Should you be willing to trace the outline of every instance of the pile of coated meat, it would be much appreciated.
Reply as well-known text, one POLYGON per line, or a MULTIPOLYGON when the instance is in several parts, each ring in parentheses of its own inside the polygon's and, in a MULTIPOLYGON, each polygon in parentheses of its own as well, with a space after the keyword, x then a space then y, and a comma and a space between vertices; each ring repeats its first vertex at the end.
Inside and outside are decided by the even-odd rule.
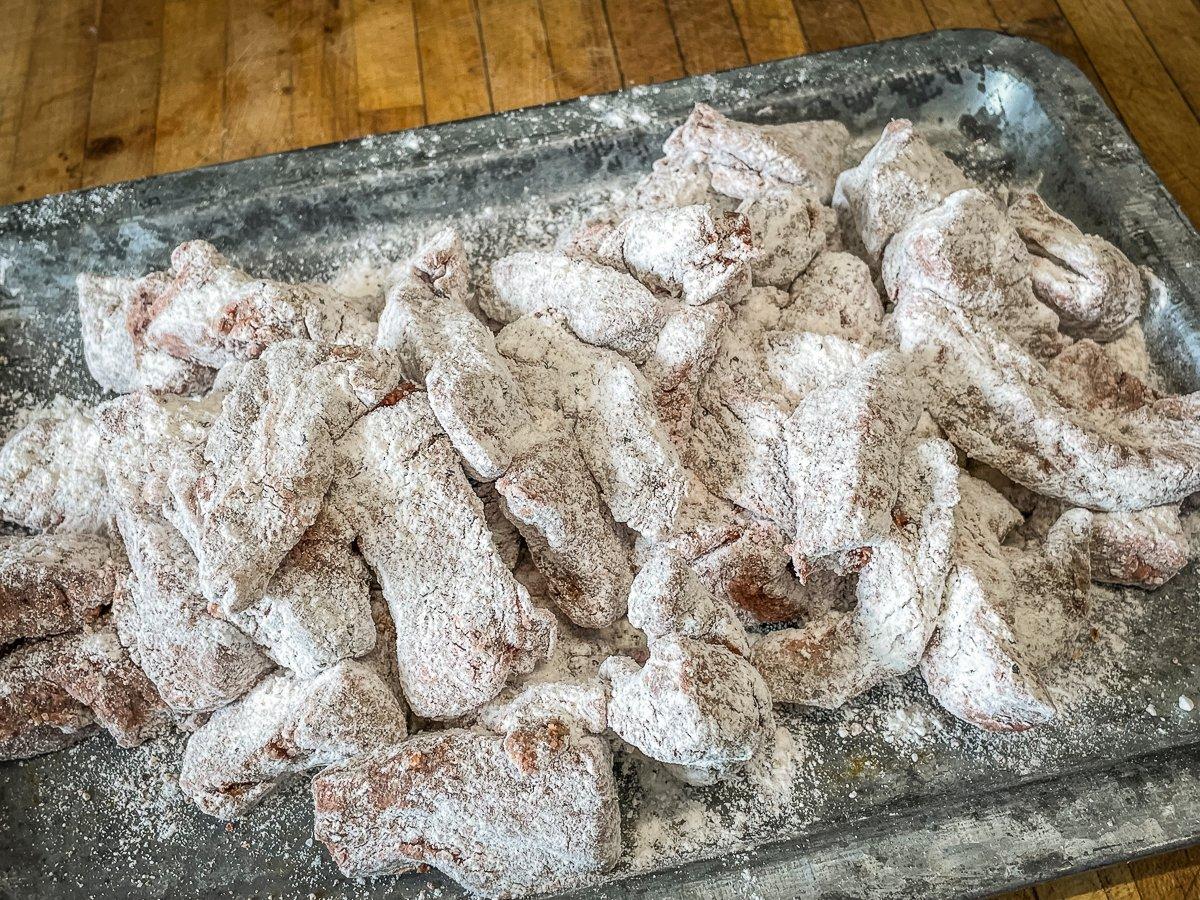
POLYGON ((455 232, 441 230, 390 271, 385 297, 348 297, 327 286, 269 281, 244 272, 202 240, 177 247, 167 269, 138 279, 81 274, 78 301, 88 370, 117 397, 92 407, 61 400, 36 414, 0 450, 0 514, 32 533, 0 543, 0 758, 45 754, 104 729, 125 748, 177 728, 189 733, 179 786, 207 814, 235 820, 290 779, 312 772, 316 834, 347 876, 395 873, 430 864, 482 895, 508 896, 553 889, 611 869, 621 852, 613 752, 640 753, 690 785, 734 778, 775 741, 773 702, 835 708, 886 680, 919 668, 932 697, 951 714, 988 731, 1018 731, 1053 720, 1057 710, 1040 677, 1087 626, 1091 581, 1157 588, 1189 562, 1179 504, 1200 488, 1200 395, 1166 396, 1155 388, 1138 319, 1157 282, 1104 240, 1082 233, 1034 194, 984 191, 902 119, 892 122, 859 164, 847 168, 848 131, 836 122, 750 126, 698 105, 621 208, 562 235, 554 252, 516 252, 475 273, 455 232))

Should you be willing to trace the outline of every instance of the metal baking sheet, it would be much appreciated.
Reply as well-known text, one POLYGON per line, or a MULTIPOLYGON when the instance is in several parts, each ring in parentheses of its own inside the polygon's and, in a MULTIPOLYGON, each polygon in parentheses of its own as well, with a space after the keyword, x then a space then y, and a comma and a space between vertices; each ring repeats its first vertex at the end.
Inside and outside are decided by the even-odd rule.
MULTIPOLYGON (((1200 388, 1200 239, 1121 126, 1078 70, 1038 44, 985 32, 948 32, 761 65, 713 76, 69 194, 0 210, 0 426, 9 423, 17 407, 59 394, 99 398, 82 365, 72 281, 82 270, 140 272, 162 265, 175 242, 203 235, 249 268, 293 276, 325 277, 349 264, 404 253, 424 222, 454 221, 462 227, 479 264, 511 248, 550 241, 549 216, 574 214, 647 168, 668 130, 700 99, 740 118, 769 122, 833 116, 867 143, 891 117, 907 116, 982 181, 1037 184, 1052 205, 1159 273, 1166 289, 1151 301, 1144 324, 1156 361, 1177 390, 1200 388)), ((1107 594, 1093 646, 1061 679, 1072 701, 1062 724, 1017 736, 985 736, 938 712, 914 677, 883 686, 840 711, 780 710, 797 746, 794 787, 783 803, 744 787, 668 792, 628 760, 620 763, 626 854, 610 880, 576 890, 576 897, 967 897, 1200 839, 1200 714, 1182 711, 1176 698, 1196 695, 1200 665, 1197 580, 1194 566, 1158 593, 1107 594)), ((231 829, 209 820, 179 798, 170 776, 178 741, 121 754, 102 736, 62 754, 0 767, 0 898, 457 897, 458 889, 434 873, 363 882, 342 881, 312 838, 304 784, 231 829)))

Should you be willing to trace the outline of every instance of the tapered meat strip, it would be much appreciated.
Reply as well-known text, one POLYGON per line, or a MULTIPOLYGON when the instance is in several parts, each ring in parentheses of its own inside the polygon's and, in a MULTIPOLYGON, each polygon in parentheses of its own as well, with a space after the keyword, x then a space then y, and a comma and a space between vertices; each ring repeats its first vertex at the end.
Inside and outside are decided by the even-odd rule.
POLYGON ((926 295, 914 294, 903 297, 893 316, 892 326, 902 350, 936 354, 936 370, 930 400, 931 412, 953 442, 972 458, 987 463, 1033 491, 1081 506, 1103 511, 1132 510, 1175 503, 1200 488, 1200 397, 1165 398, 1129 413, 1073 407, 1062 401, 1071 391, 1040 363, 998 329, 926 295))
POLYGON ((875 353, 843 379, 805 395, 789 422, 787 433, 788 471, 796 508, 794 559, 800 568, 822 557, 876 544, 891 532, 906 446, 922 412, 924 385, 914 376, 910 362, 903 354, 887 350, 875 353))
POLYGON ((804 271, 791 285, 787 324, 792 330, 839 336, 869 345, 879 339, 882 333, 883 308, 868 267, 863 261, 847 252, 819 252, 804 271))
POLYGON ((613 517, 649 538, 658 539, 670 533, 686 490, 686 474, 677 452, 655 410, 649 385, 630 363, 617 354, 584 344, 548 317, 529 316, 501 330, 496 343, 528 397, 550 405, 571 423, 581 452, 613 517))
POLYGON ((358 418, 377 405, 401 380, 395 356, 388 351, 323 345, 305 341, 286 341, 271 346, 260 359, 248 362, 240 372, 209 431, 204 451, 208 471, 197 490, 199 523, 193 544, 200 564, 201 586, 206 596, 228 614, 241 611, 261 597, 273 573, 314 520, 333 476, 334 444, 358 418))
POLYGON ((116 629, 107 623, 94 630, 89 629, 70 636, 45 676, 77 701, 90 709, 98 724, 105 728, 121 748, 131 748, 166 733, 171 728, 172 714, 153 684, 132 660, 120 641, 116 629))
POLYGON ((407 736, 406 713, 403 703, 370 664, 353 660, 342 663, 311 680, 284 674, 270 674, 245 697, 215 712, 205 725, 190 737, 183 757, 179 779, 180 788, 205 813, 224 820, 236 820, 298 775, 399 744, 407 736))
POLYGON ((908 119, 896 119, 884 128, 880 138, 857 166, 846 170, 838 176, 832 202, 841 222, 847 250, 861 249, 872 266, 878 266, 888 241, 917 215, 935 207, 951 193, 971 187, 972 183, 950 159, 930 145, 908 119))
POLYGON ((800 628, 770 632, 754 646, 752 660, 765 679, 775 701, 835 708, 884 681, 912 670, 920 661, 941 612, 954 531, 954 509, 959 500, 958 473, 953 447, 940 439, 925 439, 912 446, 903 465, 900 492, 892 512, 893 528, 887 536, 869 549, 857 577, 857 602, 850 612, 831 611, 800 628))
POLYGON ((327 769, 314 780, 315 832, 344 874, 355 877, 402 872, 421 864, 434 865, 472 892, 495 898, 556 890, 613 867, 620 852, 620 821, 609 748, 602 738, 571 734, 568 725, 554 722, 537 728, 518 728, 505 737, 482 732, 454 729, 417 735, 400 745, 327 769))
POLYGON ((406 377, 425 385, 431 407, 440 424, 473 473, 483 480, 494 480, 507 469, 513 454, 512 442, 517 433, 530 424, 524 401, 496 347, 492 332, 467 309, 469 268, 458 233, 444 229, 422 245, 389 289, 376 340, 377 347, 396 350, 403 360, 406 377))
POLYGON ((63 533, 33 537, 0 537, 0 648, 17 640, 31 640, 72 631, 97 620, 103 609, 111 605, 117 593, 126 589, 128 566, 122 548, 105 537, 83 534, 63 533))
POLYGON ((25 644, 0 657, 0 761, 27 758, 69 747, 88 737, 97 730, 94 716, 88 707, 74 698, 47 676, 73 636, 59 635, 43 640, 25 644))
POLYGON ((500 259, 492 267, 494 293, 481 299, 481 306, 490 317, 501 323, 510 323, 528 314, 551 311, 558 313, 579 339, 595 346, 615 350, 638 364, 644 363, 651 353, 666 316, 666 304, 630 275, 583 259, 532 252, 521 252, 500 259))
POLYGON ((838 121, 818 120, 775 125, 759 125, 729 119, 706 104, 697 103, 686 121, 663 147, 670 155, 705 163, 710 171, 713 187, 719 192, 741 199, 757 195, 775 186, 795 186, 808 189, 825 202, 829 200, 849 142, 849 131, 838 121))
POLYGON ((1008 209, 1008 217, 1031 253, 1033 288, 1039 299, 1054 308, 1062 318, 1062 329, 1070 335, 1104 341, 1116 338, 1139 317, 1146 300, 1146 290, 1138 270, 1120 250, 1100 237, 1085 234, 1073 223, 1051 209, 1036 192, 1025 191, 1013 196, 1008 209))
POLYGON ((1038 356, 1050 356, 1064 345, 1057 315, 1035 297, 1030 276, 1030 257, 1020 237, 991 198, 975 187, 951 194, 935 208, 912 217, 889 243, 883 259, 883 280, 893 302, 902 291, 927 291, 948 304, 988 319, 1038 356))
POLYGON ((738 210, 746 217, 758 256, 751 262, 754 284, 774 286, 786 290, 837 234, 837 219, 832 209, 823 205, 815 194, 805 188, 773 188, 745 200, 738 210))
POLYGON ((111 516, 99 451, 99 439, 90 411, 82 405, 63 401, 55 403, 8 437, 0 452, 0 517, 29 529, 40 531, 105 532, 111 516))
POLYGON ((291 338, 305 338, 329 343, 369 345, 374 335, 374 324, 354 298, 345 297, 324 286, 286 283, 256 278, 233 266, 212 244, 197 240, 179 245, 172 253, 170 273, 143 278, 128 311, 127 325, 136 353, 150 347, 203 366, 219 367, 230 361, 257 358, 269 344, 291 338))
POLYGON ((581 626, 596 628, 611 624, 622 616, 632 575, 626 550, 600 501, 599 491, 579 451, 567 432, 552 429, 515 457, 509 471, 496 484, 506 512, 526 540, 534 564, 547 581, 550 599, 570 620, 581 626))
POLYGON ((636 210, 609 226, 593 223, 577 234, 565 249, 571 255, 631 274, 650 290, 679 297, 687 304, 700 305, 711 301, 738 302, 750 285, 752 260, 756 257, 749 224, 745 217, 737 213, 719 213, 705 203, 651 210, 636 210))
POLYGON ((652 640, 649 659, 643 667, 624 655, 612 657, 601 667, 601 674, 612 684, 607 716, 610 728, 624 740, 652 758, 664 763, 672 774, 689 784, 712 784, 741 770, 753 757, 769 746, 775 730, 770 694, 761 676, 747 660, 722 645, 671 634, 652 640))
POLYGON ((337 445, 343 467, 329 498, 344 513, 357 535, 358 546, 377 575, 398 628, 398 663, 404 692, 415 713, 423 717, 444 720, 463 715, 494 697, 513 671, 529 671, 537 659, 545 657, 554 639, 550 615, 534 607, 498 556, 480 504, 421 392, 414 391, 360 419, 337 445))
POLYGON ((731 316, 730 310, 723 304, 710 304, 702 307, 678 306, 667 315, 650 358, 641 366, 640 371, 649 383, 660 420, 677 445, 682 445, 690 433, 699 388, 719 349, 723 331, 731 316))
POLYGON ((1082 625, 1088 609, 1090 514, 1082 510, 1070 510, 1051 528, 1044 547, 1031 551, 1001 546, 1002 537, 1020 517, 997 492, 977 480, 964 478, 962 511, 958 514, 953 567, 948 578, 945 611, 920 667, 930 693, 949 713, 988 731, 1021 731, 1047 722, 1056 715, 1055 704, 1040 680, 1046 666, 1067 651, 1069 641, 1082 625))
POLYGON ((195 394, 204 392, 211 384, 214 374, 213 369, 180 359, 154 347, 136 346, 127 325, 129 310, 139 292, 166 286, 166 275, 147 276, 143 281, 119 276, 101 276, 84 273, 78 276, 76 283, 85 361, 92 377, 103 387, 121 394, 144 388, 167 393, 195 394))

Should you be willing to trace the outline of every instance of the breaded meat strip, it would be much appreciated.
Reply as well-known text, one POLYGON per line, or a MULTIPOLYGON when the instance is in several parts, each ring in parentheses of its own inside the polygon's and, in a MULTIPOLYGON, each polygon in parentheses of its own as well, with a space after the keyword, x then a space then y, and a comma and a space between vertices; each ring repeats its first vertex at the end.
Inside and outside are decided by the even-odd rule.
POLYGON ((0 761, 28 758, 66 748, 92 735, 97 729, 95 718, 90 709, 67 692, 48 676, 74 636, 64 634, 20 646, 0 658, 0 761))
POLYGON ((750 285, 752 260, 757 256, 746 216, 736 213, 719 213, 706 203, 652 210, 636 210, 613 224, 594 223, 580 231, 564 250, 571 256, 582 258, 632 275, 650 290, 675 296, 691 306, 720 301, 731 304, 738 302, 750 285))
POLYGON ((620 819, 610 751, 603 738, 572 734, 564 723, 553 722, 537 727, 517 728, 504 737, 480 731, 457 729, 419 734, 397 746, 329 768, 314 779, 315 831, 344 875, 357 877, 404 872, 422 864, 433 865, 474 893, 489 897, 511 897, 559 889, 614 867, 620 852, 620 819))
POLYGON ((925 389, 905 355, 885 349, 875 353, 840 380, 810 392, 801 401, 787 426, 788 472, 796 509, 794 560, 797 568, 806 570, 818 558, 876 544, 893 530, 892 513, 897 500, 906 446, 922 412, 925 389))
POLYGON ((103 276, 84 273, 77 276, 76 283, 85 361, 92 376, 103 388, 119 393, 126 393, 143 388, 164 393, 194 394, 203 393, 211 384, 215 373, 213 369, 180 359, 153 347, 137 346, 127 326, 130 309, 140 290, 150 290, 158 278, 165 288, 165 275, 148 276, 144 281, 120 276, 103 276))
POLYGON ((686 472, 653 404, 650 386, 628 361, 615 353, 590 346, 578 340, 547 316, 528 316, 501 330, 496 343, 528 397, 554 406, 554 410, 570 422, 582 454, 613 517, 652 540, 667 536, 673 527, 686 490, 686 472))
POLYGON ((239 612, 262 597, 268 581, 307 528, 313 524, 333 476, 334 444, 357 419, 373 408, 402 381, 396 358, 390 351, 324 345, 306 341, 284 341, 269 347, 262 357, 243 366, 207 436, 204 452, 206 467, 202 484, 196 488, 198 523, 194 542, 204 594, 228 614, 239 612))
POLYGON ((1166 398, 1126 413, 1076 407, 1063 400, 1072 390, 1001 330, 923 293, 903 296, 892 318, 892 328, 902 349, 934 355, 930 411, 953 442, 972 458, 989 464, 1013 480, 1041 494, 1098 511, 1134 510, 1177 503, 1200 488, 1200 395, 1166 398))
POLYGON ((639 369, 649 384, 660 420, 675 443, 682 446, 690 433, 699 389, 719 350, 723 331, 732 314, 724 304, 711 304, 700 307, 678 305, 668 313, 649 359, 639 369))
POLYGON ((30 537, 0 537, 0 647, 21 640, 31 640, 72 631, 98 620, 101 613, 125 587, 128 566, 122 547, 107 538, 93 535, 63 533, 30 537))
POLYGON ((817 120, 775 125, 761 125, 731 120, 704 103, 697 103, 686 121, 668 140, 664 149, 675 157, 703 163, 708 167, 714 189, 739 200, 758 195, 772 187, 793 186, 808 189, 824 202, 829 200, 849 142, 849 132, 843 124, 830 120, 817 120))
POLYGON ((1041 681, 1045 667, 1068 651, 1069 642, 1080 629, 1088 610, 1090 514, 1082 509, 1067 512, 1052 526, 1043 547, 1030 551, 1001 545, 1002 536, 1020 520, 1019 513, 987 484, 964 475, 961 491, 963 499, 956 521, 954 559, 947 585, 945 609, 920 667, 930 694, 951 714, 987 731, 1020 731, 1045 723, 1057 715, 1054 703, 1041 681))
POLYGON ((533 606, 498 555, 481 506, 463 472, 456 455, 437 423, 422 392, 414 391, 360 419, 337 445, 341 468, 329 500, 346 515, 368 564, 374 569, 398 627, 398 664, 405 695, 414 712, 423 717, 442 720, 459 717, 495 697, 512 672, 528 671, 553 646, 554 628, 551 615, 533 606))
POLYGON ((833 251, 819 252, 800 276, 791 283, 789 314, 786 326, 796 331, 838 336, 868 345, 876 341, 882 334, 883 308, 868 267, 863 261, 848 253, 833 251))
POLYGON ((100 456, 100 442, 90 410, 80 404, 60 401, 40 412, 29 422, 9 436, 0 451, 0 517, 30 530, 105 533, 111 516, 100 456))
POLYGON ((386 304, 380 319, 376 346, 399 352, 407 378, 425 385, 432 411, 474 475, 489 482, 504 473, 512 459, 514 437, 530 423, 523 399, 496 347, 492 332, 468 310, 469 266, 458 233, 448 229, 438 233, 421 246, 388 291, 386 304))
POLYGON ((552 424, 543 434, 515 456, 508 472, 496 483, 506 513, 524 537, 535 566, 547 581, 548 594, 560 611, 578 625, 595 629, 612 624, 623 615, 632 574, 628 554, 601 502, 599 492, 583 458, 563 424, 556 428, 552 424))
POLYGON ((269 344, 291 338, 304 338, 334 344, 369 345, 374 335, 374 324, 358 302, 321 285, 291 284, 253 277, 229 262, 214 246, 205 241, 193 240, 180 245, 172 252, 170 272, 143 278, 127 313, 127 326, 137 353, 151 348, 203 366, 219 367, 233 360, 256 359, 269 344))
POLYGON ((667 312, 665 303, 629 274, 584 259, 537 252, 520 252, 500 259, 492 267, 493 293, 480 299, 483 312, 504 325, 532 313, 554 312, 560 315, 574 334, 588 344, 617 351, 637 364, 644 363, 653 350, 667 312))
POLYGON ((1106 240, 1094 235, 1085 235, 1074 223, 1052 210, 1037 193, 1020 192, 1009 201, 1008 218, 1028 248, 1031 256, 1033 288, 1039 299, 1057 311, 1062 318, 1062 330, 1073 336, 1105 341, 1117 338, 1138 319, 1146 300, 1146 287, 1137 269, 1122 252, 1106 240))
POLYGON ((860 566, 856 589, 856 603, 850 612, 831 611, 801 627, 770 632, 754 646, 751 660, 764 677, 774 701, 835 708, 884 681, 912 670, 920 661, 941 612, 954 532, 954 509, 959 500, 955 449, 942 439, 925 439, 911 445, 903 464, 900 492, 892 512, 893 524, 889 534, 854 560, 860 566))
POLYGON ((310 680, 287 674, 270 674, 243 698, 215 712, 189 739, 182 760, 179 781, 180 789, 206 814, 225 820, 238 819, 293 778, 304 773, 399 744, 407 736, 406 707, 371 664, 350 659, 310 680))
POLYGON ((896 119, 884 128, 880 138, 858 165, 843 172, 838 176, 832 203, 841 223, 847 250, 856 251, 860 248, 873 267, 878 267, 889 239, 919 214, 935 207, 950 194, 971 187, 972 183, 957 165, 927 142, 908 119, 896 119))
POLYGON ((1058 351, 1066 341, 1059 333, 1059 317, 1035 297, 1030 276, 1030 256, 1018 234, 992 199, 980 190, 973 188, 953 193, 934 208, 913 217, 888 245, 883 260, 883 279, 890 297, 894 302, 902 291, 924 291, 934 294, 948 304, 989 320, 1038 356, 1046 357, 1058 351))
POLYGON ((773 188, 744 200, 738 211, 746 217, 757 255, 751 262, 754 284, 774 286, 786 290, 838 233, 836 215, 829 207, 823 205, 815 194, 803 188, 773 188))

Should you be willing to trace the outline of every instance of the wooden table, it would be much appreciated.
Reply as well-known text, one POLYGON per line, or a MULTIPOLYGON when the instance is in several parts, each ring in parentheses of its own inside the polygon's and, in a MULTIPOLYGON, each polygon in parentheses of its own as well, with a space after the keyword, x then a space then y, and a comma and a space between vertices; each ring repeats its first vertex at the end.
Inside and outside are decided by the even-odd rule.
MULTIPOLYGON (((940 28, 981 27, 1032 37, 1075 61, 1099 87, 1194 222, 1200 221, 1200 4, 1196 0, 478 0, 0 0, 0 203, 71 189, 518 107, 940 28)), ((1072 897, 1123 900, 1200 897, 1200 850, 1187 850, 1068 878, 1010 896, 1044 900, 1072 897)))

